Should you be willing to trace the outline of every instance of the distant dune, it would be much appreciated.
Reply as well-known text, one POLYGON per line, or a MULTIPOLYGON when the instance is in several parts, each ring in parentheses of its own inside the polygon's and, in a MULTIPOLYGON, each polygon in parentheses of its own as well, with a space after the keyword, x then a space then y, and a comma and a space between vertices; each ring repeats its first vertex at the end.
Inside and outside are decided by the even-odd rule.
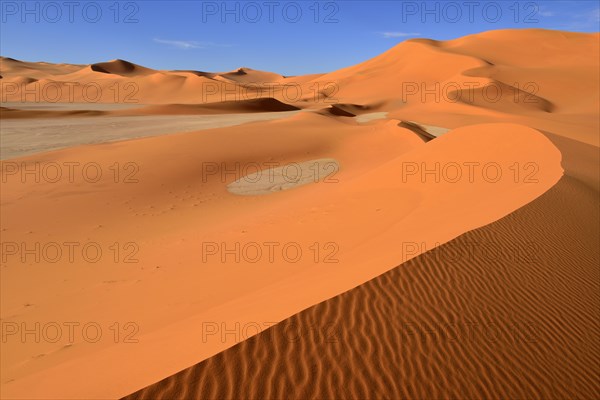
POLYGON ((252 100, 275 97, 283 102, 293 101, 306 103, 314 93, 308 86, 300 87, 321 75, 310 75, 299 77, 285 77, 274 73, 244 68, 229 72, 206 72, 191 70, 161 71, 148 68, 120 59, 92 64, 88 66, 64 64, 32 63, 3 57, 0 60, 0 74, 3 80, 0 96, 3 102, 26 102, 127 103, 156 104, 189 103, 187 104, 252 100))
POLYGON ((85 84, 100 88, 100 96, 96 99, 93 90, 88 93, 97 102, 133 104, 192 104, 272 98, 299 108, 323 108, 338 104, 350 104, 390 112, 392 117, 404 120, 425 112, 435 126, 437 116, 449 113, 467 118, 470 123, 485 122, 491 119, 520 123, 542 130, 546 130, 590 144, 600 144, 594 119, 600 103, 597 61, 592 55, 600 52, 600 35, 533 29, 492 31, 444 42, 421 39, 407 40, 379 56, 354 66, 325 74, 294 77, 284 77, 274 73, 242 68, 231 72, 157 71, 119 60, 85 66, 64 64, 30 63, 7 58, 0 59, 0 74, 3 80, 1 99, 8 102, 33 101, 34 95, 23 96, 24 91, 41 93, 43 86, 58 83, 61 89, 57 99, 51 91, 52 101, 87 102, 82 89, 85 84), (77 86, 70 97, 68 82, 78 82, 82 87, 77 86), (523 42, 534 44, 535 49, 522 46, 523 42))
POLYGON ((232 72, 224 73, 219 74, 220 77, 242 84, 249 83, 270 83, 282 81, 284 78, 283 76, 273 73, 261 71, 254 70, 249 68, 240 68, 237 70, 232 72))
POLYGON ((276 112, 294 111, 301 110, 297 107, 284 103, 272 98, 260 98, 251 100, 218 102, 206 104, 177 104, 142 106, 122 109, 108 110, 47 110, 25 109, 17 109, 6 107, 0 107, 0 118, 5 119, 57 118, 95 116, 137 116, 160 115, 203 115, 226 114, 253 113, 276 112))
POLYGON ((155 72, 154 70, 148 69, 124 60, 117 59, 109 62, 92 64, 90 67, 92 71, 99 72, 107 74, 112 74, 130 77, 134 77, 138 76, 145 75, 155 72))

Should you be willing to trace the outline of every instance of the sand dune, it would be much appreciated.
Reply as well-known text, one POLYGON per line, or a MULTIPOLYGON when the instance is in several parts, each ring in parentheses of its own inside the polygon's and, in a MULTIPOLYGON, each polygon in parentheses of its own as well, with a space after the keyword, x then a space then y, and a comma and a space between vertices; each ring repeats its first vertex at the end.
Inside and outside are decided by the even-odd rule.
POLYGON ((110 274, 117 283, 107 292, 105 273, 71 277, 74 291, 84 286, 100 307, 71 302, 71 292, 63 290, 58 297, 53 287, 64 285, 63 280, 51 282, 74 268, 86 268, 86 262, 63 266, 32 263, 29 268, 62 271, 34 284, 30 275, 11 267, 3 269, 3 282, 13 282, 2 288, 10 301, 3 301, 4 310, 30 322, 59 309, 78 319, 104 321, 109 318, 137 321, 142 331, 137 346, 75 345, 68 354, 57 352, 65 343, 7 347, 3 372, 12 382, 3 386, 4 395, 34 398, 45 395, 73 398, 85 396, 106 397, 121 396, 238 343, 241 337, 196 342, 202 321, 278 321, 379 275, 403 260, 404 254, 384 250, 396 247, 398 240, 423 242, 432 247, 501 217, 532 200, 552 186, 561 177, 560 154, 539 132, 511 124, 483 124, 460 128, 426 144, 409 131, 397 126, 398 121, 376 121, 375 125, 346 124, 321 115, 300 114, 287 119, 198 134, 184 134, 64 150, 19 160, 24 161, 89 162, 107 164, 135 162, 139 170, 137 185, 106 185, 113 177, 106 175, 101 192, 72 191, 72 182, 35 185, 37 193, 48 191, 61 199, 51 214, 31 212, 41 208, 44 196, 28 196, 29 187, 14 179, 3 185, 3 235, 16 242, 42 240, 47 231, 60 243, 72 235, 100 242, 138 242, 140 263, 129 266, 106 261, 93 267, 110 274), (266 196, 228 196, 225 185, 236 178, 230 173, 223 182, 221 172, 235 170, 235 162, 251 163, 277 162, 281 164, 319 158, 336 158, 342 167, 332 183, 321 182, 266 196), (537 184, 516 183, 510 178, 495 182, 423 182, 417 175, 403 182, 404 165, 418 165, 432 159, 442 163, 467 161, 500 163, 504 169, 515 162, 538 162, 537 184), (311 256, 292 264, 271 263, 267 258, 254 261, 216 258, 203 263, 202 242, 245 243, 248 236, 255 243, 295 243, 305 250, 315 243, 334 245, 336 263, 315 263, 311 256), (72 378, 92 368, 106 369, 104 375, 93 382, 72 378), (202 185, 202 167, 207 160, 214 160, 216 168, 202 185), (25 294, 15 290, 24 277, 37 292, 25 294), (122 315, 106 314, 106 304, 119 300, 122 315), (160 306, 166 296, 175 304, 185 304, 183 309, 160 306), (18 304, 28 301, 39 306, 24 312, 18 304), (19 364, 18 360, 35 358, 40 353, 47 354, 42 360, 19 364), (22 230, 24 210, 28 210, 27 230, 22 230), (454 218, 452 225, 439 225, 440 219, 454 218), (147 363, 155 357, 162 357, 162 365, 147 363), (471 204, 495 204, 490 208, 475 208, 471 204), (156 291, 152 301, 143 294, 149 290, 156 291), (151 265, 163 267, 140 272, 140 268, 151 265), (198 290, 208 295, 199 303, 198 290), (165 224, 179 227, 164 232, 165 224), (283 157, 271 159, 275 150, 283 157), (173 343, 189 343, 182 347, 173 343))
POLYGON ((93 71, 102 73, 107 74, 112 74, 130 77, 132 77, 150 74, 156 71, 132 63, 121 59, 111 61, 102 63, 98 63, 90 65, 90 69, 93 71))
POLYGON ((284 77, 280 75, 274 73, 254 70, 249 68, 239 68, 238 70, 230 72, 217 74, 222 78, 242 84, 255 83, 269 83, 281 81, 284 77))
POLYGON ((0 70, 3 79, 8 79, 16 77, 28 77, 32 79, 38 79, 42 77, 47 77, 51 75, 63 75, 77 71, 84 67, 84 65, 68 64, 57 64, 42 62, 28 62, 0 56, 0 70))
MULTIPOLYGON (((589 117, 597 111, 600 100, 598 93, 597 57, 591 56, 600 52, 598 34, 571 33, 536 29, 526 29, 517 31, 492 31, 445 42, 421 39, 407 40, 379 56, 360 64, 331 73, 300 77, 284 77, 277 74, 244 68, 232 72, 214 73, 194 71, 156 71, 122 60, 95 64, 91 67, 29 63, 3 58, 0 62, 0 73, 7 82, 20 82, 17 88, 3 88, 2 101, 21 101, 24 89, 21 85, 23 79, 37 79, 25 85, 30 92, 37 85, 47 85, 51 82, 78 82, 82 84, 98 84, 102 90, 99 102, 115 102, 115 83, 120 90, 117 102, 132 102, 146 104, 204 103, 273 97, 282 102, 304 104, 301 108, 337 104, 349 104, 359 108, 377 104, 380 111, 393 112, 394 118, 405 119, 411 114, 424 112, 433 113, 449 112, 459 115, 466 113, 473 123, 489 121, 489 110, 498 111, 494 116, 497 121, 523 123, 538 129, 549 130, 547 125, 558 125, 567 119, 570 125, 559 127, 559 134, 595 145, 599 144, 596 132, 597 122, 589 117), (531 43, 535 51, 524 51, 522 42, 531 43), (574 123, 576 130, 567 128, 574 123), (482 110, 474 110, 472 104, 482 110)), ((68 100, 68 86, 63 86, 60 101, 84 101, 82 93, 75 91, 73 100, 68 100)))
POLYGON ((600 104, 598 65, 600 54, 600 34, 571 33, 536 29, 525 29, 516 31, 507 30, 486 32, 446 42, 420 39, 407 40, 379 56, 360 64, 323 75, 311 83, 334 82, 337 89, 335 93, 336 102, 361 104, 382 103, 381 111, 389 111, 392 117, 403 120, 410 120, 423 115, 421 122, 444 126, 435 115, 454 114, 461 124, 476 123, 490 120, 519 123, 598 146, 600 142, 598 131, 597 111, 600 104), (522 46, 523 41, 531 45, 522 46))
MULTIPOLYGON (((122 60, 83 66, 28 63, 2 58, 2 155, 8 147, 12 159, 2 161, 1 221, 3 242, 29 244, 80 241, 96 243, 109 254, 115 243, 135 245, 135 264, 108 257, 93 263, 81 257, 67 263, 9 255, 0 268, 2 322, 30 325, 55 321, 95 321, 107 331, 116 323, 135 322, 137 344, 117 343, 108 334, 92 344, 83 339, 1 343, 1 395, 10 398, 120 398, 177 373, 132 398, 305 398, 309 397, 410 398, 586 398, 598 393, 598 249, 599 41, 600 36, 530 29, 488 32, 450 41, 409 40, 366 62, 326 74, 290 77, 243 68, 229 73, 151 70, 122 60), (120 103, 129 109, 71 108, 20 108, 24 91, 52 85, 65 91, 72 82, 99 88, 97 104, 120 103), (253 171, 283 171, 282 166, 332 159, 341 169, 326 177, 319 168, 317 182, 280 191, 287 183, 260 180, 260 188, 244 185, 253 171), (231 256, 231 249, 246 248, 272 242, 301 249, 299 260, 231 256), (93 183, 79 168, 72 180, 66 173, 56 181, 30 179, 31 167, 49 165, 95 166, 103 171, 93 183), (470 255, 490 245, 505 254, 534 252, 540 259, 495 259, 489 253, 470 255), (428 337, 432 327, 459 324, 462 340, 428 337), (480 336, 464 339, 465 330, 473 322, 497 332, 497 340, 480 336), (219 335, 236 324, 260 328, 219 335), (289 340, 289 323, 301 328, 299 340, 289 340), (254 196, 231 193, 227 187, 253 191, 254 196), (458 256, 458 260, 439 259, 441 250, 458 256), (33 118, 41 113, 63 113, 57 118, 33 118), (206 323, 222 330, 206 337, 206 323), (486 97, 495 88, 504 94, 497 100, 486 97), (285 84, 300 90, 291 100, 285 84), (529 341, 531 325, 539 335, 529 341)), ((56 103, 92 103, 78 90, 60 93, 56 103)))
POLYGON ((529 398, 594 398, 600 390, 600 346, 597 340, 600 328, 597 313, 600 297, 599 253, 597 245, 598 194, 566 176, 560 183, 536 200, 497 222, 467 233, 392 270, 348 292, 310 308, 219 354, 129 396, 127 400, 141 399, 308 398, 529 398))
POLYGON ((274 73, 243 68, 230 72, 206 72, 190 70, 160 71, 145 67, 120 59, 92 64, 88 66, 63 64, 31 63, 3 57, 0 61, 0 74, 3 80, 0 89, 0 98, 2 102, 57 102, 146 104, 205 103, 232 101, 257 100, 274 97, 283 102, 289 102, 290 98, 295 102, 307 102, 305 98, 312 96, 314 90, 302 86, 322 75, 317 74, 298 77, 285 77, 274 73))

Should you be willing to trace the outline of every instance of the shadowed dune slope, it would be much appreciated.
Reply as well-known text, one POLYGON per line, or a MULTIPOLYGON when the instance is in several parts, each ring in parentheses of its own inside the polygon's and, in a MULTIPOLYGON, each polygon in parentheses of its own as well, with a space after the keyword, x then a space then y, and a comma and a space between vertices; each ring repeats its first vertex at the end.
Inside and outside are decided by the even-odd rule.
POLYGON ((598 238, 598 194, 573 178, 565 176, 557 185, 536 200, 495 223, 467 233, 444 245, 419 256, 352 290, 312 307, 213 357, 131 395, 125 399, 325 398, 529 398, 595 398, 600 390, 597 366, 600 362, 599 333, 600 288, 598 238))
POLYGON ((97 72, 108 74, 112 74, 124 76, 134 76, 148 74, 155 72, 154 70, 140 66, 130 62, 123 60, 117 59, 107 62, 97 63, 90 65, 91 70, 97 72))
POLYGON ((15 109, 7 107, 0 107, 0 119, 20 119, 43 118, 62 118, 71 117, 94 116, 98 116, 107 115, 108 113, 104 111, 94 110, 71 110, 67 111, 31 110, 27 110, 15 109))
POLYGON ((206 104, 180 104, 156 105, 144 107, 134 110, 120 110, 114 114, 133 115, 167 115, 220 114, 243 113, 276 112, 300 110, 299 108, 292 105, 281 102, 273 98, 260 98, 255 99, 236 101, 228 101, 206 104))
POLYGON ((39 110, 15 109, 7 107, 0 107, 0 119, 22 119, 45 118, 59 118, 93 116, 141 116, 164 115, 206 115, 275 112, 296 111, 300 110, 299 108, 279 101, 273 98, 263 98, 240 101, 229 101, 205 104, 176 104, 154 105, 113 110, 39 110))

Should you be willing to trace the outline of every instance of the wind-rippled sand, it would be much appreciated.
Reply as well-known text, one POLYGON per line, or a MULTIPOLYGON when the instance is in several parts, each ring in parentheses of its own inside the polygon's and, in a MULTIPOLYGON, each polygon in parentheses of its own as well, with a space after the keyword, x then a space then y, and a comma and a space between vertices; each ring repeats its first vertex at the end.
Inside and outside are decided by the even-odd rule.
POLYGON ((599 215, 597 193, 571 177, 566 177, 543 196, 499 221, 461 236, 333 299, 320 303, 213 357, 126 397, 125 400, 278 398, 295 399, 382 399, 431 399, 454 398, 593 399, 600 393, 600 353, 598 308, 600 304, 599 252, 595 242, 599 215))

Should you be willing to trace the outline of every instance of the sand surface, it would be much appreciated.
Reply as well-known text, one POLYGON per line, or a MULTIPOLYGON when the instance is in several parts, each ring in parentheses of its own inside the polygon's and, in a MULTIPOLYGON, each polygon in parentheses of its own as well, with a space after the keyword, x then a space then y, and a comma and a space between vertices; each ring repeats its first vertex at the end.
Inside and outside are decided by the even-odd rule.
MULTIPOLYGON (((5 118, 1 112, 2 156, 1 226, 3 249, 0 316, 5 327, 50 327, 78 322, 75 337, 36 341, 16 331, 1 343, 1 395, 10 398, 119 398, 180 372, 142 393, 145 398, 184 398, 194 392, 202 398, 255 397, 411 397, 428 398, 451 397, 589 397, 598 392, 598 266, 599 35, 533 30, 487 32, 451 41, 409 40, 362 64, 318 76, 290 77, 244 68, 231 72, 157 71, 120 60, 86 66, 26 63, 4 58, 0 62, 3 81, 28 86, 52 81, 94 83, 104 89, 98 103, 114 104, 109 87, 134 83, 139 107, 91 109, 44 109, 21 110, 23 118, 5 118), (339 171, 313 170, 311 183, 285 190, 262 184, 241 196, 227 189, 248 189, 248 178, 256 169, 278 171, 288 164, 308 165, 316 160, 334 160, 339 171), (465 254, 471 241, 496 244, 504 254, 532 241, 541 254, 539 263, 477 259, 451 262, 432 257, 434 248, 465 254), (497 323, 502 340, 431 340, 404 334, 406 321, 415 329, 427 330, 436 324, 497 323), (506 95, 492 103, 485 98, 485 89, 453 93, 474 97, 442 101, 409 93, 406 82, 430 88, 438 84, 477 82, 502 88, 506 95), (309 333, 294 341, 280 339, 290 321, 331 338, 330 321, 339 341, 333 344, 309 333), (512 326, 538 326, 541 335, 532 343, 505 343, 512 326), (57 244, 66 255, 65 242, 77 245, 73 258, 31 255, 27 249, 57 244), (258 100, 228 99, 223 93, 261 92, 274 82, 282 85, 258 100), (78 329, 87 323, 103 330, 95 342, 78 329), (104 255, 93 262, 78 249, 92 245, 104 255), (286 95, 283 83, 299 85, 302 95, 295 100, 286 95), (331 83, 333 89, 312 93, 308 88, 331 83), (534 96, 523 88, 531 80, 538 86, 534 96), (272 108, 304 111, 260 112, 272 108)), ((20 90, 2 97, 2 101, 20 102, 20 90)), ((68 103, 86 103, 76 96, 68 103)))

